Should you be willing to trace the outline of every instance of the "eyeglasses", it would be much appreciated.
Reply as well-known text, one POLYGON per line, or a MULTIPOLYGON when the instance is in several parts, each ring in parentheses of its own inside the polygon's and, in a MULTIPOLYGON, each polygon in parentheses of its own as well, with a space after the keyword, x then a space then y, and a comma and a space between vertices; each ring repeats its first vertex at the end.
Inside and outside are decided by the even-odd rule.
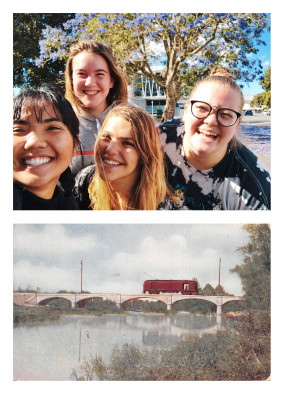
POLYGON ((237 122, 238 118, 242 115, 238 112, 227 108, 218 108, 214 106, 212 106, 205 102, 195 100, 191 100, 191 111, 193 116, 199 119, 202 119, 207 117, 212 111, 213 107, 218 109, 217 110, 216 116, 218 123, 225 127, 228 127, 233 125, 237 122))

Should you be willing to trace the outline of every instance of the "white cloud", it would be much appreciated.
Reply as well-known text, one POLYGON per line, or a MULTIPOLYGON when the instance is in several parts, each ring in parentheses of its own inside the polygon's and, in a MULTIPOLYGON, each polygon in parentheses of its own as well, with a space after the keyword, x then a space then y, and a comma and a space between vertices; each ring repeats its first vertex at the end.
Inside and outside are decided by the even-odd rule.
POLYGON ((49 292, 57 291, 61 289, 72 290, 76 287, 78 291, 80 288, 80 277, 77 273, 77 277, 73 270, 64 269, 60 267, 52 265, 45 265, 43 262, 38 265, 34 265, 27 261, 18 261, 14 266, 14 289, 20 287, 25 290, 29 285, 35 290, 38 286, 43 291, 51 291, 49 292), (75 282, 79 282, 76 286, 75 282))
POLYGON ((35 255, 50 254, 59 257, 67 255, 71 255, 80 252, 84 252, 106 249, 106 245, 100 241, 94 233, 90 234, 86 233, 80 237, 78 236, 71 236, 67 231, 64 225, 57 225, 54 224, 50 225, 45 225, 42 231, 35 232, 31 227, 24 225, 20 226, 16 225, 16 234, 14 234, 14 251, 19 254, 26 254, 27 252, 31 255, 35 255))
POLYGON ((80 287, 80 259, 84 262, 83 281, 84 290, 96 292, 141 293, 144 281, 153 277, 159 279, 191 279, 195 276, 203 288, 208 282, 215 287, 218 283, 219 258, 222 257, 221 283, 226 290, 235 294, 240 294, 241 286, 239 276, 230 273, 230 269, 241 262, 241 255, 235 249, 247 242, 247 233, 242 231, 239 225, 190 225, 146 225, 136 226, 122 225, 118 227, 103 225, 68 226, 68 230, 64 225, 45 226, 42 230, 33 230, 26 226, 17 228, 14 235, 16 252, 14 271, 14 286, 25 288, 30 285, 34 288, 39 287, 44 291, 57 291, 62 289, 78 291, 80 287), (69 256, 63 257, 62 248, 69 256))

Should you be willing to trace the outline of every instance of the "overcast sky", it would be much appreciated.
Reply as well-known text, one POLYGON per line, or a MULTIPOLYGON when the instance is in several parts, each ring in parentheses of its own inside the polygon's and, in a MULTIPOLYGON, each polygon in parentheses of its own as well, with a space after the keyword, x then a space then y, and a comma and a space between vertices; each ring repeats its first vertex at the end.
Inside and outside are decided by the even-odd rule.
POLYGON ((199 224, 93 224, 70 224, 66 225, 52 224, 26 224, 14 226, 14 288, 26 289, 29 284, 34 290, 38 287, 43 291, 55 292, 62 289, 80 291, 80 262, 83 261, 83 290, 95 293, 141 293, 144 280, 151 279, 150 275, 158 279, 191 279, 195 276, 203 288, 208 282, 215 287, 218 283, 219 260, 221 256, 221 283, 228 292, 237 295, 242 294, 241 283, 238 275, 230 273, 230 269, 242 261, 242 254, 236 250, 238 246, 246 244, 248 240, 248 233, 242 230, 242 225, 214 224, 209 225, 199 224))

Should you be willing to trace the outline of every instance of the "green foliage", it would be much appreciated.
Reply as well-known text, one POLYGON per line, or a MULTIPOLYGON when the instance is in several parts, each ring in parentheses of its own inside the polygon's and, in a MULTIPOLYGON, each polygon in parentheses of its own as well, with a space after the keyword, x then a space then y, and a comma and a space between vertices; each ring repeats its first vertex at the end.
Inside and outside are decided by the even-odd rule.
POLYGON ((264 92, 259 94, 258 94, 254 96, 250 104, 251 107, 262 108, 265 104, 266 93, 264 92))
POLYGON ((53 27, 57 26, 62 27, 63 23, 74 16, 74 14, 65 14, 55 13, 49 14, 27 13, 13 13, 13 39, 14 43, 13 48, 14 52, 13 57, 13 63, 14 87, 22 87, 23 85, 36 86, 51 83, 56 83, 60 84, 60 71, 64 71, 65 65, 64 60, 57 60, 56 62, 48 61, 44 67, 37 67, 34 60, 40 56, 40 44, 39 42, 42 38, 42 30, 48 25, 53 27))
POLYGON ((23 288, 19 287, 15 290, 13 291, 16 293, 37 293, 37 290, 33 289, 31 285, 27 285, 26 289, 21 289, 23 288))
POLYGON ((270 109, 271 107, 271 91, 270 89, 267 93, 266 91, 265 102, 265 106, 270 109))
POLYGON ((129 311, 134 311, 153 312, 165 312, 166 310, 166 304, 160 301, 155 302, 153 301, 148 301, 139 300, 131 302, 131 304, 125 306, 125 309, 129 311))
POLYGON ((239 247, 238 249, 243 255, 243 263, 240 265, 236 265, 232 270, 233 273, 237 273, 241 279, 243 290, 245 293, 244 299, 245 299, 246 308, 260 310, 270 310, 270 277, 271 255, 271 234, 269 226, 265 224, 252 224, 248 225, 244 225, 243 229, 249 233, 250 242, 245 246, 239 247))
POLYGON ((211 284, 207 283, 205 287, 204 288, 199 290, 199 294, 209 296, 213 295, 212 296, 218 295, 217 294, 215 290, 211 284))
POLYGON ((260 81, 261 86, 262 86, 265 91, 266 92, 271 91, 271 67, 270 67, 266 69, 264 79, 260 81))
POLYGON ((14 304, 13 311, 13 321, 14 325, 22 324, 23 323, 31 323, 47 321, 54 320, 58 320, 60 317, 60 312, 59 312, 48 307, 27 307, 19 306, 14 304))
POLYGON ((172 13, 136 14, 131 13, 91 14, 15 14, 14 23, 15 49, 15 84, 36 81, 47 83, 52 81, 64 85, 59 73, 63 71, 70 45, 82 39, 91 38, 111 45, 118 64, 129 80, 137 73, 154 80, 166 93, 166 109, 161 121, 172 117, 177 99, 183 95, 187 96, 196 81, 206 75, 212 67, 222 64, 229 66, 237 79, 252 81, 262 72, 262 66, 251 61, 246 55, 257 53, 257 47, 263 42, 259 39, 264 29, 269 27, 269 16, 265 14, 193 13, 176 14, 172 13), (158 65, 164 64, 165 68, 162 75, 157 74, 151 67, 157 64, 158 59, 158 65), (155 50, 153 44, 160 45, 160 51, 155 50), (36 72, 35 59, 40 68, 36 72))
POLYGON ((85 310, 97 312, 95 311, 104 312, 116 312, 118 309, 115 302, 109 300, 97 299, 93 299, 89 301, 87 301, 85 308, 87 309, 85 310))
POLYGON ((84 361, 80 368, 83 374, 80 377, 74 368, 70 377, 72 378, 72 377, 77 381, 84 381, 101 380, 105 380, 106 374, 106 367, 101 357, 95 356, 97 357, 91 357, 91 359, 87 361, 84 361))
POLYGON ((271 67, 270 67, 266 69, 264 79, 260 81, 261 86, 262 86, 265 91, 259 94, 255 95, 251 103, 252 108, 253 107, 260 107, 260 108, 264 107, 271 108, 271 67))
POLYGON ((59 299, 55 299, 49 302, 48 305, 51 309, 60 310, 67 310, 71 308, 71 303, 70 301, 66 299, 61 298, 59 299))
POLYGON ((186 311, 194 313, 198 313, 205 314, 209 312, 216 312, 216 305, 207 301, 201 300, 197 300, 193 299, 191 300, 185 299, 187 300, 181 300, 173 304, 172 309, 175 312, 182 311, 186 311))
POLYGON ((111 357, 110 364, 111 376, 116 380, 137 380, 137 374, 133 373, 133 371, 138 371, 142 368, 144 360, 143 353, 137 347, 132 344, 124 344, 121 349, 117 346, 113 349, 111 357))

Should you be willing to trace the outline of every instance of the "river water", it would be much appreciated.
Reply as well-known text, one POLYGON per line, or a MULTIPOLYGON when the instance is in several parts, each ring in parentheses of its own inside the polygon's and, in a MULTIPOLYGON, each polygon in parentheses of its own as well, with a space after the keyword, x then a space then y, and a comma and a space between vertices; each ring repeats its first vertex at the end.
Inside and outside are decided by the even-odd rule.
POLYGON ((192 335, 200 336, 205 333, 212 333, 217 332, 216 318, 212 316, 199 316, 184 312, 174 315, 134 313, 126 315, 80 316, 67 316, 58 321, 22 325, 14 328, 14 380, 70 380, 73 368, 80 374, 80 364, 94 356, 101 356, 104 362, 108 363, 114 346, 122 347, 125 343, 137 345, 141 350, 154 348, 172 347, 185 337, 192 335))

